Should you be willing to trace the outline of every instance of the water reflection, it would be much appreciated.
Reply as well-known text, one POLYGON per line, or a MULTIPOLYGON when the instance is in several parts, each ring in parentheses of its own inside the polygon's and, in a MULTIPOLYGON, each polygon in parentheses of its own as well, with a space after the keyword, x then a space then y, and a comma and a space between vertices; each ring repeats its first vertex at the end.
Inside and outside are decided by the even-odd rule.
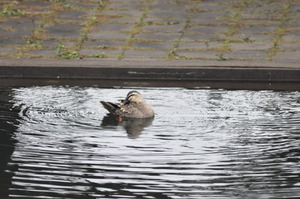
POLYGON ((102 127, 109 126, 122 126, 126 131, 128 135, 128 137, 132 138, 136 138, 139 137, 139 136, 145 128, 151 125, 154 119, 155 118, 122 118, 121 120, 115 115, 111 114, 107 114, 107 115, 103 117, 101 125, 102 127))
POLYGON ((0 88, 0 198, 8 198, 9 193, 8 189, 11 185, 13 173, 17 168, 17 165, 10 165, 8 164, 14 151, 16 142, 14 134, 16 132, 18 124, 18 120, 20 119, 18 114, 20 110, 19 107, 14 107, 12 102, 11 104, 12 96, 11 89, 6 89, 0 88))
POLYGON ((296 198, 300 195, 299 173, 300 115, 299 92, 245 91, 166 89, 147 88, 142 90, 157 114, 155 120, 127 120, 119 121, 114 117, 109 116, 99 103, 101 99, 114 100, 126 95, 129 89, 72 88, 59 87, 33 87, 15 89, 4 94, 3 102, 0 107, 1 134, 7 136, 0 140, 1 146, 5 153, 0 153, 4 161, 0 162, 3 185, 1 191, 12 198, 190 198, 296 198))

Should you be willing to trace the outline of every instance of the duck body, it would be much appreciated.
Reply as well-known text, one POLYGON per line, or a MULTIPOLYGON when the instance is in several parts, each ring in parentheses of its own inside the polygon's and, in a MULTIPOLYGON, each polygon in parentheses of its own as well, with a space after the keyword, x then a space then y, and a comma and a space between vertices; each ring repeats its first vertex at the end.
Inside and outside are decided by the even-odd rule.
POLYGON ((153 118, 154 116, 154 112, 152 108, 143 98, 141 94, 137 91, 130 91, 127 95, 126 99, 125 100, 121 100, 121 103, 116 103, 101 101, 101 103, 104 107, 106 109, 112 114, 124 118, 153 118))

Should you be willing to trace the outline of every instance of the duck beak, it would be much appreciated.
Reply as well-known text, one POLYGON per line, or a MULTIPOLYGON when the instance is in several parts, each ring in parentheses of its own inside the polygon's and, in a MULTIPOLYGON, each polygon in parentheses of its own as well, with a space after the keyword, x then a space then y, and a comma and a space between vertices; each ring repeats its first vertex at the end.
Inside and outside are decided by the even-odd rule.
POLYGON ((131 102, 129 100, 125 99, 126 100, 121 100, 120 105, 122 106, 127 105, 131 102))

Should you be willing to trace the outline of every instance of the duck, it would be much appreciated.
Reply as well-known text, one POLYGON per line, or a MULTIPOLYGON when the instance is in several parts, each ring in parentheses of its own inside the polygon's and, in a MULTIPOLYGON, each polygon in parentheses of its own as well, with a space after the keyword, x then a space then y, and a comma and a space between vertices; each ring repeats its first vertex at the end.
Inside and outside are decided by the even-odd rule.
POLYGON ((153 118, 155 115, 154 111, 151 105, 147 103, 139 92, 134 90, 129 92, 128 93, 124 101, 122 99, 120 103, 115 103, 103 101, 99 101, 107 111, 108 110, 110 114, 117 116, 119 116, 119 119, 126 118, 153 118))

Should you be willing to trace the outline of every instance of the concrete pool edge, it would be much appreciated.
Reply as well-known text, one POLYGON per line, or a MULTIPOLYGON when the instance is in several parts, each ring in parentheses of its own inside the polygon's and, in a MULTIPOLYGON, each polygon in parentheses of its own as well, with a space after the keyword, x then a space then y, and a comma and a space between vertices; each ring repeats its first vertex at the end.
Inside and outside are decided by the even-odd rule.
POLYGON ((83 60, 77 59, 72 60, 50 59, 2 59, 0 65, 0 82, 2 86, 55 85, 88 86, 110 87, 123 86, 170 87, 203 88, 236 89, 249 89, 258 90, 262 89, 277 90, 300 90, 300 69, 297 63, 284 65, 281 63, 234 61, 236 62, 208 61, 191 60, 189 61, 168 61, 146 60, 130 60, 126 61, 106 60, 83 60))

